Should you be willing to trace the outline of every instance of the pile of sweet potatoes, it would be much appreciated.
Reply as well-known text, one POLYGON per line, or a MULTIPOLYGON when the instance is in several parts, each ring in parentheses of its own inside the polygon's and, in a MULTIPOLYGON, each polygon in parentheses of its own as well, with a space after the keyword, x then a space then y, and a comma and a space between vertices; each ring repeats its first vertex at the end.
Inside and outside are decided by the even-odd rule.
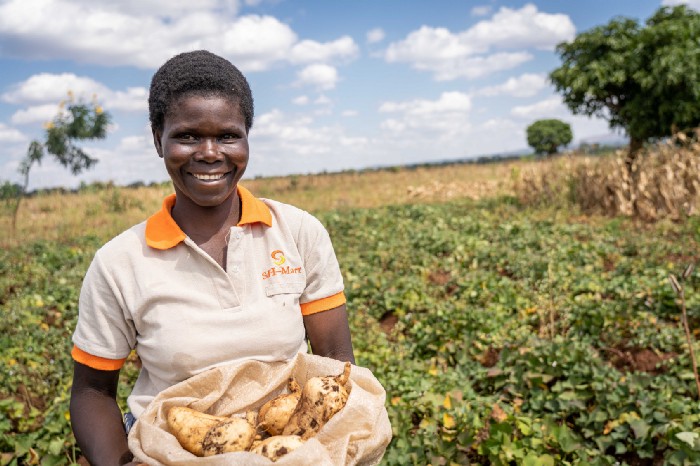
POLYGON ((346 363, 342 374, 335 376, 314 377, 308 380, 302 389, 293 377, 288 380, 288 393, 284 393, 262 405, 257 413, 253 411, 246 413, 246 418, 214 416, 185 407, 173 407, 168 411, 167 420, 170 430, 184 448, 197 456, 210 456, 227 452, 250 451, 266 457, 274 461, 297 448, 314 435, 338 412, 344 407, 349 395, 348 381, 352 364, 346 363))

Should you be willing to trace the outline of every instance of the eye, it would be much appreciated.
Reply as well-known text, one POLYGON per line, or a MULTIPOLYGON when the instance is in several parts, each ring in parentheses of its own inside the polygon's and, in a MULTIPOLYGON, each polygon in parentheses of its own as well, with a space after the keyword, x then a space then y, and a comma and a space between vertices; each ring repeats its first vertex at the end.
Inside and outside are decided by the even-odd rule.
POLYGON ((240 137, 240 136, 234 133, 227 133, 223 135, 220 138, 221 141, 228 142, 234 141, 241 138, 240 137))
POLYGON ((175 138, 181 141, 186 142, 192 142, 196 141, 196 137, 193 134, 189 133, 181 133, 175 135, 175 138))

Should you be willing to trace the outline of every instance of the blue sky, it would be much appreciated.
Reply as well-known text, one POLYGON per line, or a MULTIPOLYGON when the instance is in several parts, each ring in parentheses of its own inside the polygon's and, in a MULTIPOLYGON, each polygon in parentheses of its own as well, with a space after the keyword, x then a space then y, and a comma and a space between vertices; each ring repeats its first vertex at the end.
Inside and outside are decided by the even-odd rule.
POLYGON ((251 158, 246 177, 307 173, 467 158, 527 149, 525 128, 539 118, 559 118, 572 124, 575 143, 610 137, 606 121, 571 115, 546 79, 548 73, 560 64, 554 46, 619 15, 646 21, 660 6, 686 3, 700 10, 700 0, 474 1, 442 0, 316 0, 0 0, 0 181, 21 182, 17 169, 30 141, 42 135, 43 123, 51 119, 69 90, 88 101, 94 94, 114 118, 107 139, 82 145, 100 163, 78 177, 49 160, 32 170, 30 188, 61 186, 74 187, 81 181, 112 181, 119 184, 168 180, 167 174, 153 148, 148 125, 147 96, 151 75, 166 59, 179 52, 203 48, 229 58, 250 80, 256 104, 256 118, 250 136, 251 158))

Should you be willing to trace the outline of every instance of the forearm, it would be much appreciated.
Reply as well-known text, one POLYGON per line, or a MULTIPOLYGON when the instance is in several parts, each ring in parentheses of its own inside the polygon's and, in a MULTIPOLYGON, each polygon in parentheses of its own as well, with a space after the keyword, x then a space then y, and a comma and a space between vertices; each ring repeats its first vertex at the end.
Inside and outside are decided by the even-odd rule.
POLYGON ((317 343, 316 345, 312 344, 312 354, 318 355, 338 360, 343 362, 347 361, 355 364, 355 361, 353 349, 349 339, 343 344, 338 344, 330 346, 324 346, 317 343))
POLYGON ((123 425, 121 413, 115 399, 98 391, 86 388, 72 394, 70 408, 72 428, 78 444, 83 454, 92 466, 115 466, 124 464, 130 461, 133 456, 128 449, 127 440, 123 425))
POLYGON ((345 304, 337 308, 321 312, 304 317, 304 321, 313 354, 327 357, 343 361, 348 361, 355 364, 354 352, 353 351, 345 304))

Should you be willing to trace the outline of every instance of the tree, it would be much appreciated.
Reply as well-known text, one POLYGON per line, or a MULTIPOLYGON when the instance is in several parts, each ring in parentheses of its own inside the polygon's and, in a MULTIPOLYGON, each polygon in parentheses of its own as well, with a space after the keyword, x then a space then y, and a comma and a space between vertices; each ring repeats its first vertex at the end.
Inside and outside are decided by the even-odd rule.
POLYGON ((97 161, 76 145, 77 141, 101 139, 105 138, 108 125, 112 117, 106 112, 94 101, 90 104, 79 102, 74 102, 72 94, 69 92, 69 102, 60 104, 58 114, 53 120, 45 125, 46 131, 44 143, 34 139, 30 144, 25 159, 20 163, 19 171, 24 179, 15 207, 13 218, 13 231, 16 227, 16 222, 21 200, 27 193, 30 170, 35 163, 40 164, 47 153, 52 155, 63 166, 70 169, 72 174, 76 175, 87 169, 91 168, 97 161))
POLYGON ((539 120, 527 127, 527 143, 539 154, 545 154, 550 155, 556 153, 559 147, 569 144, 573 138, 572 130, 569 124, 556 119, 547 119, 543 120, 539 120))
POLYGON ((623 129, 630 138, 628 160, 629 167, 646 141, 671 135, 679 130, 688 130, 700 125, 700 14, 684 6, 661 7, 642 27, 635 19, 617 18, 608 23, 577 35, 572 42, 559 44, 556 49, 564 64, 550 73, 550 79, 573 113, 606 118, 611 128, 623 129))

